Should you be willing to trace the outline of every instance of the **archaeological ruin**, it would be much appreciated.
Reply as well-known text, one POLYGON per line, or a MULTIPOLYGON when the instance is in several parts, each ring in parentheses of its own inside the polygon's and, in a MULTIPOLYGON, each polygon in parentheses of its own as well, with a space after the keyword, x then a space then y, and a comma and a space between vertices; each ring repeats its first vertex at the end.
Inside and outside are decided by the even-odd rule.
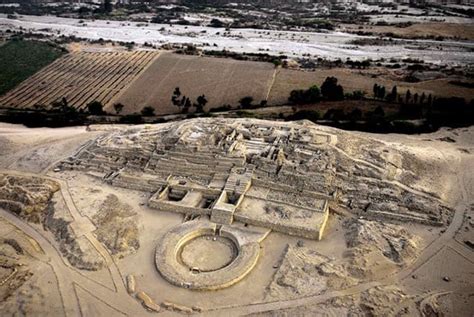
POLYGON ((463 174, 473 162, 467 153, 473 147, 463 143, 458 131, 442 132, 457 142, 448 142, 439 135, 403 136, 349 132, 313 124, 309 121, 275 122, 251 119, 227 119, 214 117, 147 125, 98 125, 64 128, 65 137, 53 129, 6 128, 0 142, 6 148, 0 160, 0 230, 4 234, 0 239, 0 310, 7 315, 100 315, 189 314, 211 316, 255 316, 278 314, 313 316, 320 312, 340 316, 372 314, 390 316, 403 312, 410 316, 427 311, 450 312, 454 304, 467 311, 469 282, 464 278, 472 273, 472 209, 469 178, 463 174), (466 153, 457 161, 458 153, 466 153))
POLYGON ((364 213, 364 217, 396 221, 409 220, 433 225, 442 224, 448 216, 447 208, 437 203, 436 199, 412 194, 395 179, 405 172, 382 165, 380 153, 366 153, 372 163, 353 158, 346 151, 348 145, 342 136, 327 132, 305 123, 295 124, 216 120, 212 124, 204 119, 198 120, 113 130, 84 145, 75 155, 60 163, 57 169, 81 171, 113 186, 149 193, 148 206, 155 210, 183 214, 185 222, 170 230, 157 245, 155 262, 158 270, 169 283, 186 288, 212 290, 230 286, 245 277, 258 260, 260 251, 259 243, 272 231, 308 239, 323 240, 330 209, 346 208, 355 214, 364 213), (189 254, 190 244, 203 249, 202 254, 229 254, 219 263, 193 259, 189 254), (397 199, 400 192, 411 198, 400 204, 397 199), (367 196, 379 196, 368 204, 364 202, 367 196), (385 191, 373 190, 382 183, 387 187, 385 191), (395 202, 397 207, 395 212, 392 207, 395 202))

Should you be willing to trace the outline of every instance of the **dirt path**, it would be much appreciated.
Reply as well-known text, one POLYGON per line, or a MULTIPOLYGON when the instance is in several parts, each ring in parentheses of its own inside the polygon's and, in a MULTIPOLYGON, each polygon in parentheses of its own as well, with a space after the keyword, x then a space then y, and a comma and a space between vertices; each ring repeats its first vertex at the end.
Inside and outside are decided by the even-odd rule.
MULTIPOLYGON (((66 316, 80 316, 81 313, 77 298, 71 295, 75 294, 74 284, 78 285, 94 294, 98 299, 120 312, 129 315, 143 314, 143 310, 138 303, 127 293, 123 278, 115 262, 108 252, 95 237, 92 233, 95 227, 88 218, 81 215, 77 209, 68 190, 68 186, 66 182, 62 180, 50 177, 44 177, 60 183, 62 196, 74 220, 71 225, 73 230, 78 237, 84 235, 106 261, 109 272, 115 287, 112 289, 96 281, 92 280, 70 265, 67 261, 62 258, 61 253, 56 247, 56 243, 35 228, 7 211, 0 209, 0 216, 13 224, 26 234, 35 239, 47 255, 47 263, 51 265, 57 277, 64 308, 66 316)), ((22 172, 0 170, 2 172, 20 176, 38 176, 38 175, 22 172)))
POLYGON ((0 209, 0 216, 37 241, 41 248, 45 251, 47 262, 52 267, 57 278, 62 301, 66 316, 81 316, 81 311, 77 299, 75 295, 74 284, 79 285, 92 293, 105 304, 112 307, 116 310, 128 315, 136 316, 144 312, 138 303, 124 291, 115 291, 85 276, 63 259, 60 252, 55 246, 55 242, 49 240, 49 238, 35 228, 21 220, 7 211, 0 209))
POLYGON ((275 80, 277 75, 278 68, 274 68, 276 69, 274 70, 269 84, 267 93, 265 99, 268 103, 269 97, 270 99, 270 94, 274 85, 275 80))

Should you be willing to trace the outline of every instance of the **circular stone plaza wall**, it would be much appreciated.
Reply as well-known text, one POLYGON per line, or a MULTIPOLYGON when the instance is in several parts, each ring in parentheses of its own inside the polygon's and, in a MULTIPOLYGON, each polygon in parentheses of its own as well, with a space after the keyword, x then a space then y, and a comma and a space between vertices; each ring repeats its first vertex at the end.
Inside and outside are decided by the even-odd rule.
POLYGON ((165 279, 176 286, 199 290, 215 290, 231 286, 245 277, 253 268, 256 264, 260 253, 260 247, 258 239, 251 239, 242 231, 225 225, 217 232, 215 223, 200 221, 189 221, 172 228, 162 239, 156 249, 155 262, 158 270, 165 279))

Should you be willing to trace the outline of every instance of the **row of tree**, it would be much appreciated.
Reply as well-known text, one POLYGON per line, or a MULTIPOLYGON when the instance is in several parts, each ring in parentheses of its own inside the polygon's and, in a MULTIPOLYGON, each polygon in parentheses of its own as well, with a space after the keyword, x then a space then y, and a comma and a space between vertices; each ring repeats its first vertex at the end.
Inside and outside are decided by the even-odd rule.
POLYGON ((385 86, 374 84, 373 89, 373 95, 375 99, 384 100, 391 102, 396 102, 408 104, 425 104, 431 105, 433 101, 433 98, 431 94, 427 95, 423 92, 420 96, 418 93, 412 94, 410 90, 408 89, 405 94, 404 99, 398 92, 397 86, 393 86, 391 92, 387 93, 385 86))
MULTIPOLYGON (((344 94, 344 89, 338 82, 337 77, 327 77, 321 86, 321 90, 316 84, 307 89, 297 89, 291 91, 288 100, 291 104, 299 105, 316 103, 322 100, 334 101, 348 99, 360 99, 364 98, 364 93, 357 91, 352 94, 344 94)), ((421 95, 417 93, 413 94, 409 89, 406 91, 405 96, 399 95, 397 86, 392 87, 391 91, 388 91, 385 86, 374 84, 373 89, 373 95, 375 99, 384 100, 391 102, 395 102, 409 104, 433 104, 433 98, 431 94, 427 95, 423 92, 421 95)))
MULTIPOLYGON (((424 93, 413 93, 408 89, 403 95, 399 94, 397 86, 393 86, 389 91, 384 85, 374 84, 373 89, 373 95, 375 99, 390 102, 395 102, 399 104, 398 111, 386 115, 382 105, 378 106, 375 110, 362 113, 360 109, 355 109, 347 114, 340 108, 333 108, 326 112, 322 119, 334 122, 367 122, 369 126, 382 125, 386 127, 390 124, 398 124, 407 120, 423 120, 424 124, 421 130, 409 128, 415 131, 431 131, 442 126, 449 126, 456 127, 474 124, 474 100, 468 101, 462 98, 457 97, 443 98, 424 93)), ((327 77, 320 89, 315 85, 306 90, 294 90, 290 93, 289 102, 296 105, 311 104, 324 100, 363 99, 365 93, 358 91, 349 94, 345 94, 342 86, 338 84, 337 77, 327 77)), ((303 110, 296 112, 286 119, 294 120, 305 118, 315 121, 319 119, 319 114, 311 111, 303 110)))
MULTIPOLYGON (((81 109, 79 110, 74 107, 70 105, 65 97, 53 102, 49 110, 43 105, 36 104, 33 108, 38 111, 57 113, 64 115, 66 117, 70 116, 87 115, 97 115, 95 116, 107 115, 103 105, 100 101, 95 100, 87 104, 86 108, 85 110, 81 109)), ((146 106, 141 109, 140 114, 143 116, 154 116, 155 112, 154 108, 150 106, 146 106)), ((120 114, 124 108, 124 105, 120 103, 115 103, 113 106, 116 115, 120 114)))

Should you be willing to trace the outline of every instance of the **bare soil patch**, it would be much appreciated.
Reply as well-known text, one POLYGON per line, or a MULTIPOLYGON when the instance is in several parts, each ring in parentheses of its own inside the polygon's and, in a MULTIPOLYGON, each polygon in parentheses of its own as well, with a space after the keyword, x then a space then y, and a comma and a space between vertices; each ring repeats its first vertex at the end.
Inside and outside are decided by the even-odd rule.
POLYGON ((436 22, 429 22, 427 23, 418 23, 407 27, 385 26, 359 25, 350 24, 342 25, 342 30, 346 31, 355 32, 361 31, 364 32, 371 32, 378 34, 392 33, 401 37, 435 37, 439 36, 451 38, 463 38, 470 40, 474 40, 474 24, 467 24, 436 22))
MULTIPOLYGON (((150 106, 154 108, 157 115, 181 112, 180 109, 172 104, 171 97, 175 88, 179 87, 182 94, 190 98, 191 102, 195 102, 197 97, 204 94, 208 102, 205 109, 221 106, 227 104, 234 106, 238 104, 240 99, 249 95, 257 102, 266 99, 268 90, 271 83, 275 67, 269 63, 237 61, 237 60, 180 55, 169 53, 162 53, 160 57, 120 96, 114 102, 122 103, 125 107, 123 111, 124 114, 138 112, 145 106, 150 106)), ((111 106, 105 110, 112 110, 111 106)))

